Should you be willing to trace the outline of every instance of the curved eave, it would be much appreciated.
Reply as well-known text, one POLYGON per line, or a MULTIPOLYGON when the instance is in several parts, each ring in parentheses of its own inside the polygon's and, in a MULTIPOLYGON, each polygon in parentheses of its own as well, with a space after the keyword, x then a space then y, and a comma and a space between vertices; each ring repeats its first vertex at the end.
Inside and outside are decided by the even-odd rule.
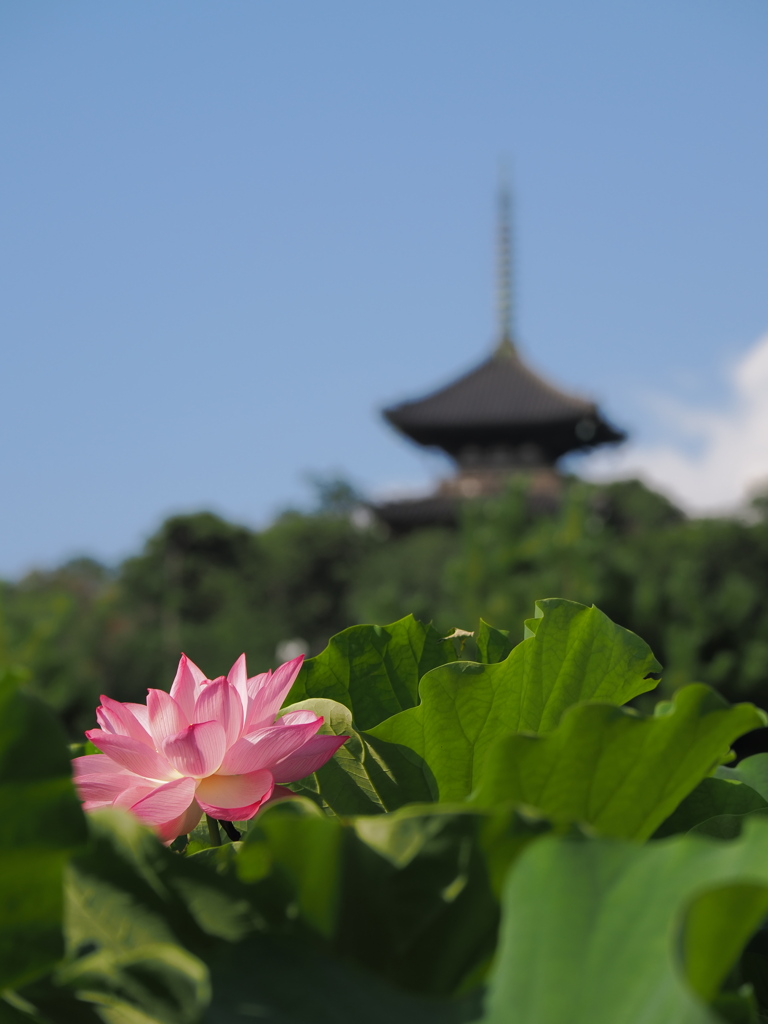
POLYGON ((492 426, 480 424, 457 427, 421 427, 406 429, 389 419, 400 432, 422 446, 440 448, 455 458, 464 450, 472 447, 482 450, 497 448, 515 449, 525 445, 535 445, 552 461, 570 452, 581 449, 589 449, 605 443, 617 443, 625 440, 626 434, 614 428, 595 412, 591 415, 565 420, 531 424, 498 425, 492 426), (590 436, 586 436, 587 429, 591 429, 590 436))
POLYGON ((455 381, 421 399, 404 402, 386 409, 383 414, 397 427, 408 432, 420 427, 451 428, 475 427, 480 425, 509 426, 516 424, 550 423, 596 414, 592 402, 559 390, 526 367, 516 354, 492 356, 455 381))
POLYGON ((419 444, 442 448, 453 456, 468 446, 484 448, 535 444, 553 460, 572 450, 623 440, 626 435, 607 423, 592 402, 563 392, 546 382, 522 363, 515 352, 493 356, 453 383, 419 400, 402 403, 384 410, 383 415, 394 427, 419 444))

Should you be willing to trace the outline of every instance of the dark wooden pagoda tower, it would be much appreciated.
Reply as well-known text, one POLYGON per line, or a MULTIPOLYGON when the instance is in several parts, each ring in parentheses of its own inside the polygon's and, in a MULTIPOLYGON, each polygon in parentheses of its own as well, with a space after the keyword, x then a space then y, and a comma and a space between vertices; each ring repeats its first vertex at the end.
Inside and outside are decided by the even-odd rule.
POLYGON ((567 453, 625 439, 625 434, 608 423, 593 402, 562 391, 533 372, 522 360, 513 339, 511 314, 509 194, 502 188, 499 200, 499 289, 500 339, 492 355, 455 381, 421 399, 406 402, 384 409, 384 417, 397 429, 419 445, 440 448, 456 462, 456 476, 443 481, 432 495, 426 498, 384 503, 374 508, 378 516, 395 530, 406 530, 422 525, 455 523, 460 500, 500 493, 511 474, 523 474, 529 479, 531 499, 542 506, 556 504, 561 481, 555 465, 567 453))

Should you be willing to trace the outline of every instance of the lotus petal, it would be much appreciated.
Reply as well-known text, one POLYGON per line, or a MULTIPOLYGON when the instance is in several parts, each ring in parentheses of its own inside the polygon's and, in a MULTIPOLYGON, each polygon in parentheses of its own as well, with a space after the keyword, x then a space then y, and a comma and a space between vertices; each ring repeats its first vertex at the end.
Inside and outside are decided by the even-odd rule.
POLYGON ((327 762, 349 737, 347 736, 315 735, 295 752, 289 755, 271 768, 276 783, 285 783, 299 780, 315 772, 327 762))
POLYGON ((289 712, 278 718, 275 724, 280 725, 288 725, 301 724, 314 721, 319 722, 323 721, 322 717, 309 710, 296 710, 298 711, 289 712))
POLYGON ((165 740, 163 744, 163 752, 175 769, 182 775, 198 778, 211 774, 218 769, 226 750, 226 741, 224 729, 218 722, 210 721, 191 725, 165 740))
POLYGON ((188 834, 198 823, 202 815, 202 809, 194 799, 187 810, 176 818, 164 823, 154 826, 155 831, 162 842, 168 844, 181 835, 188 834))
POLYGON ((247 715, 248 707, 247 673, 245 656, 243 653, 235 662, 227 676, 227 680, 234 688, 240 698, 243 714, 244 722, 247 715))
POLYGON ((113 801, 113 806, 131 809, 143 799, 156 791, 160 786, 142 779, 140 784, 129 787, 123 790, 113 801))
POLYGON ((136 774, 150 779, 168 781, 176 777, 177 773, 163 755, 140 741, 131 737, 113 734, 97 729, 86 731, 86 737, 105 754, 118 764, 136 774))
POLYGON ((137 717, 133 709, 139 705, 124 704, 101 694, 101 704, 96 713, 98 723, 103 730, 112 733, 130 736, 150 746, 155 747, 150 734, 137 717))
POLYGON ((262 726, 272 724, 300 669, 305 655, 301 655, 282 665, 264 679, 263 677, 255 677, 248 681, 249 701, 249 713, 244 732, 246 733, 262 726))
POLYGON ((237 691, 225 678, 221 677, 207 685, 197 699, 194 715, 194 723, 215 722, 221 725, 224 731, 227 746, 231 746, 240 736, 242 732, 244 716, 241 699, 237 691))
POLYGON ((269 771, 264 770, 240 775, 228 775, 214 774, 200 781, 196 795, 197 801, 205 812, 214 818, 226 820, 248 820, 271 795, 273 787, 273 778, 269 771))
POLYGON ((191 778, 180 778, 159 786, 132 805, 130 810, 148 825, 159 825, 173 820, 186 813, 195 796, 196 782, 191 778))
POLYGON ((126 789, 136 784, 143 783, 143 779, 127 769, 119 765, 105 754, 87 755, 73 759, 72 764, 74 781, 87 811, 99 807, 112 805, 118 795, 126 789))
POLYGON ((190 721, 178 703, 171 695, 164 691, 149 688, 147 702, 150 730, 156 748, 162 749, 162 744, 168 737, 173 736, 189 726, 190 721))
POLYGON ((205 679, 205 674, 183 653, 171 688, 170 694, 179 704, 186 715, 189 722, 193 720, 195 702, 205 679))
POLYGON ((321 717, 315 721, 294 725, 283 726, 275 725, 261 730, 241 739, 228 750, 221 764, 221 773, 234 775, 248 773, 271 767, 304 745, 317 731, 323 722, 321 717))

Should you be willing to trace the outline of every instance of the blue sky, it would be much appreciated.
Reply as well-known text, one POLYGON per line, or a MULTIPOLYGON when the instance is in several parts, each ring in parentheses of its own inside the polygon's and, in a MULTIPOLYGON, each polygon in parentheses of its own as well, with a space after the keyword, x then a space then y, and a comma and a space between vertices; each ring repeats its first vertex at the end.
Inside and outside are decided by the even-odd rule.
POLYGON ((341 472, 370 494, 423 485, 445 470, 443 462, 396 437, 377 416, 381 405, 425 393, 485 356, 494 342, 494 194, 500 157, 509 163, 515 198, 515 324, 521 348, 533 366, 562 386, 590 394, 634 439, 611 469, 596 461, 591 473, 642 471, 674 486, 684 463, 699 481, 679 497, 696 510, 724 493, 716 466, 730 467, 730 498, 768 473, 758 434, 768 399, 750 369, 768 344, 766 241, 768 222, 768 9, 763 0, 639 0, 420 2, 201 0, 5 0, 0 11, 0 108, 5 153, 0 164, 0 319, 4 416, 0 420, 0 577, 87 552, 111 562, 131 552, 170 512, 207 508, 257 526, 288 505, 308 502, 307 474, 341 472), (733 470, 744 431, 751 437, 750 464, 733 470))

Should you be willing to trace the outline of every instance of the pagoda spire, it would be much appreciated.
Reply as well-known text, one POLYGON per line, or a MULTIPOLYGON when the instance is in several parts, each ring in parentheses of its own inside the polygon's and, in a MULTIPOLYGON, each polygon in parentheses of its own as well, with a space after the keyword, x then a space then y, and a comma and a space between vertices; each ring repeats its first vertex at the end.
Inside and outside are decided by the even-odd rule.
POLYGON ((516 354, 513 338, 512 322, 511 245, 511 198, 506 169, 502 167, 499 184, 497 210, 497 295, 499 326, 498 341, 495 354, 500 355, 516 354))

